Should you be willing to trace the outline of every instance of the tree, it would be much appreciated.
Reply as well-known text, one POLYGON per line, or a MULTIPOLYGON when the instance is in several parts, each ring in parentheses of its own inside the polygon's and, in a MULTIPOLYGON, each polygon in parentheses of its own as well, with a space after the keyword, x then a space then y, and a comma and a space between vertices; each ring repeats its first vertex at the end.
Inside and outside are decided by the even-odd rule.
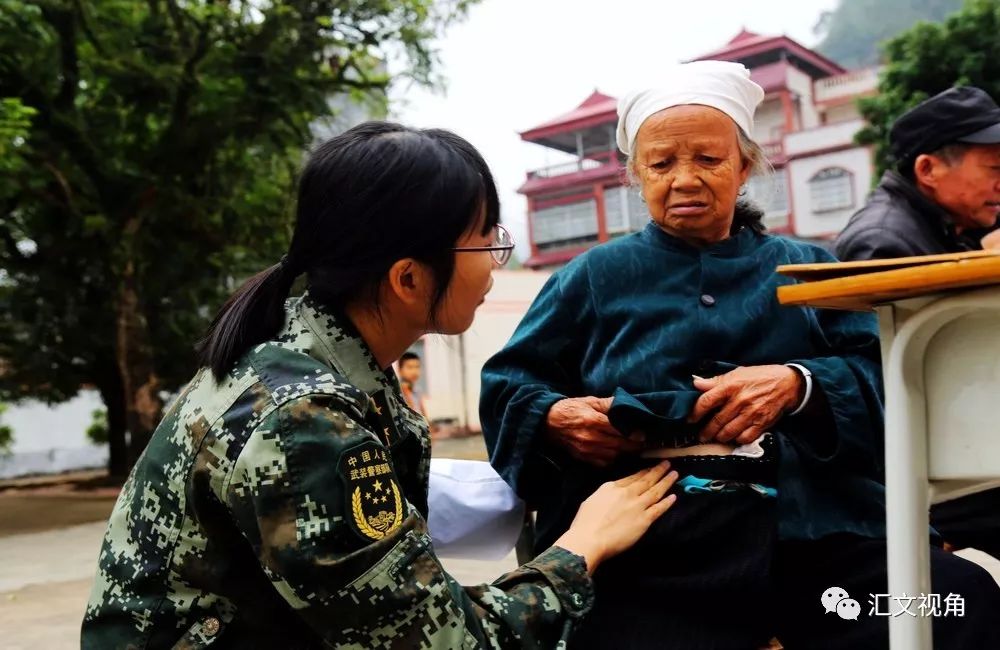
MULTIPOLYGON (((13 441, 13 429, 8 425, 0 424, 0 458, 6 457, 12 455, 13 441)), ((0 416, 2 416, 8 408, 6 404, 0 403, 0 416)))
POLYGON ((860 109, 869 125, 858 134, 858 143, 876 145, 876 162, 880 173, 891 165, 888 153, 888 137, 893 122, 902 114, 925 99, 956 85, 972 85, 980 87, 996 99, 1000 99, 1000 29, 1000 3, 995 0, 969 0, 959 12, 951 16, 942 24, 919 23, 886 44, 885 51, 888 61, 881 75, 878 96, 861 100, 860 109))
POLYGON ((347 94, 383 107, 389 78, 381 62, 398 59, 406 77, 421 83, 434 82, 432 39, 475 0, 340 0, 245 1, 103 0, 98 4, 77 0, 0 0, 0 216, 0 399, 36 397, 52 403, 69 399, 85 384, 96 385, 107 409, 112 474, 124 474, 159 420, 164 394, 177 389, 194 371, 193 343, 204 333, 210 317, 241 278, 277 261, 290 236, 292 183, 316 121, 330 116, 333 97, 347 94))
POLYGON ((918 21, 940 21, 961 7, 961 0, 841 0, 833 11, 823 12, 813 31, 822 38, 816 49, 826 56, 849 68, 876 65, 880 59, 879 46, 888 39, 895 36, 918 21))

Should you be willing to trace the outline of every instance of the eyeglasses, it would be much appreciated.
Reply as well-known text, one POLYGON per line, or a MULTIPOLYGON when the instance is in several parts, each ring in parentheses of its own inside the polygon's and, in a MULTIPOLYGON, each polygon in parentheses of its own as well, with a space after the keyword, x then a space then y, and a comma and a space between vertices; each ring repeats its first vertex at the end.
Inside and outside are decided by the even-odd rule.
POLYGON ((503 226, 497 225, 494 230, 494 237, 493 244, 489 246, 477 247, 455 247, 450 250, 457 252, 480 252, 489 251, 498 266, 504 266, 509 260, 512 254, 514 247, 514 243, 510 234, 503 226))

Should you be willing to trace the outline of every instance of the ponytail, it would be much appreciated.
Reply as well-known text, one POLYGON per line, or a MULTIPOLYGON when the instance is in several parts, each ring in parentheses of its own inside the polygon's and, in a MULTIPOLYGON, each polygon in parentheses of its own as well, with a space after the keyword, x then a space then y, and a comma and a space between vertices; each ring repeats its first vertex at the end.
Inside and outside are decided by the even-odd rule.
POLYGON ((275 337, 284 325, 284 306, 296 277, 307 272, 309 295, 321 305, 340 309, 355 301, 379 313, 380 290, 390 267, 399 260, 409 258, 426 265, 433 275, 436 292, 428 308, 432 320, 454 273, 454 243, 477 226, 484 236, 499 223, 499 203, 493 178, 485 161, 471 144, 451 132, 436 129, 418 130, 387 122, 373 121, 360 124, 318 145, 311 153, 298 179, 295 226, 286 256, 279 263, 248 279, 221 309, 197 349, 199 366, 210 368, 216 379, 221 381, 248 350, 275 337))
POLYGON ((234 365, 250 348, 273 338, 284 324, 285 313, 284 306, 294 282, 300 272, 285 255, 280 262, 258 273, 246 281, 228 300, 214 319, 205 338, 197 346, 199 366, 210 367, 216 380, 221 381, 234 365))

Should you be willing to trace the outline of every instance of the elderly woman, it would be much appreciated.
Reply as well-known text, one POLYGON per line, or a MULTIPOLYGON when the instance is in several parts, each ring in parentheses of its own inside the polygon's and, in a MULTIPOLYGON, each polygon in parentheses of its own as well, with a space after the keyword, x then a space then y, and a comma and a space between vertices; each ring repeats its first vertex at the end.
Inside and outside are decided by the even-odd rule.
MULTIPOLYGON (((875 594, 886 593, 879 344, 872 314, 779 307, 774 292, 784 280, 773 272, 778 264, 833 261, 824 250, 809 244, 763 234, 760 211, 739 197, 750 175, 767 164, 759 147, 749 139, 754 111, 764 95, 741 64, 702 61, 670 69, 664 86, 632 93, 619 102, 618 141, 652 218, 643 231, 592 249, 552 275, 508 344, 484 367, 481 418, 494 467, 538 512, 538 546, 543 549, 567 527, 578 504, 597 484, 668 456, 682 475, 674 516, 656 523, 634 548, 602 566, 595 576, 596 608, 576 636, 574 647, 755 648, 775 635, 790 648, 887 648, 887 618, 870 613, 875 594)), ((1000 648, 1000 632, 988 613, 1000 606, 997 584, 979 566, 932 548, 934 593, 964 595, 967 617, 935 620, 935 648, 1000 648)))

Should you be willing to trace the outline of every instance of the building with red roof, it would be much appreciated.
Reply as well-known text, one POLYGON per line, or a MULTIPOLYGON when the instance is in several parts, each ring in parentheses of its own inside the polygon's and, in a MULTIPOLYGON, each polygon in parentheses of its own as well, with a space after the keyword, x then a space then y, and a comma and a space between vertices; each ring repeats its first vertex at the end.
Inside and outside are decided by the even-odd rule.
MULTIPOLYGON (((856 146, 852 140, 863 124, 855 105, 857 98, 875 93, 878 75, 876 69, 848 70, 786 36, 766 36, 743 30, 723 47, 693 60, 725 60, 743 63, 767 95, 755 114, 755 130, 752 137, 765 149, 775 174, 750 179, 749 193, 766 211, 766 225, 771 232, 820 241, 833 238, 859 206, 872 183, 872 155, 869 148, 856 146)), ((589 247, 642 228, 649 218, 636 190, 626 185, 622 157, 615 148, 616 98, 595 90, 574 109, 520 133, 521 139, 574 156, 572 161, 529 172, 519 191, 527 198, 531 256, 524 264, 530 268, 556 268, 589 247)))

